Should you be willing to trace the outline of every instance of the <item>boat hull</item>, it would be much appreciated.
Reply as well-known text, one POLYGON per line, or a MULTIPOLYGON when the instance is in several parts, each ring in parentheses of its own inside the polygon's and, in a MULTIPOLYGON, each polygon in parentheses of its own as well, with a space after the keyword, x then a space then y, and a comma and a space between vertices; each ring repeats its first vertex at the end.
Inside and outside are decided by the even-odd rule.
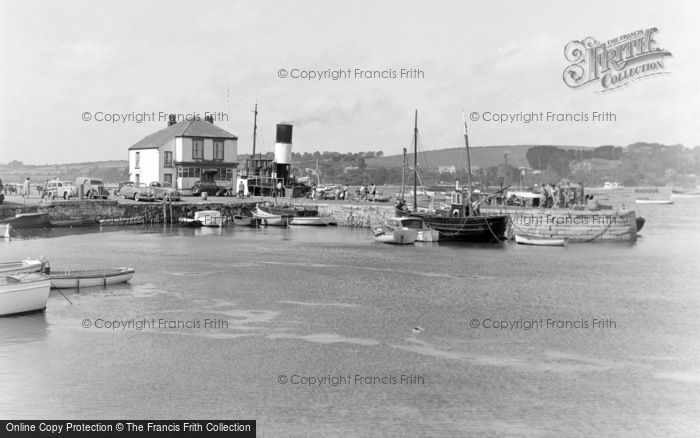
POLYGON ((377 242, 391 244, 397 244, 402 245, 415 243, 417 239, 417 230, 413 229, 394 229, 384 226, 377 226, 372 229, 374 237, 377 242))
POLYGON ((568 241, 566 238, 562 239, 547 239, 533 238, 528 236, 524 236, 516 234, 515 239, 516 243, 525 245, 542 246, 566 246, 568 241))
POLYGON ((649 204, 668 205, 673 204, 673 200, 669 199, 670 200, 650 200, 639 199, 635 200, 636 204, 649 204))
POLYGON ((285 226, 285 227, 289 224, 291 217, 287 216, 279 215, 266 212, 258 208, 257 207, 253 214, 255 218, 260 220, 261 225, 268 226, 285 226))
POLYGON ((481 206, 481 212, 504 214, 509 215, 508 236, 519 234, 535 238, 547 239, 558 238, 568 238, 570 243, 577 242, 604 241, 637 241, 637 226, 636 215, 633 210, 610 210, 592 211, 586 210, 552 209, 494 206, 481 206))
POLYGON ((226 217, 222 216, 221 212, 214 210, 208 211, 200 211, 195 213, 194 219, 199 221, 203 227, 222 227, 226 222, 226 217))
POLYGON ((316 216, 297 216, 292 218, 290 225, 307 226, 327 226, 328 224, 322 217, 316 216))
POLYGON ((135 272, 133 268, 118 268, 120 269, 106 270, 82 271, 58 271, 51 273, 51 287, 61 289, 67 289, 88 287, 105 286, 127 282, 132 278, 135 272))
POLYGON ((40 311, 45 309, 49 294, 51 282, 48 276, 38 273, 32 273, 30 274, 23 274, 5 277, 0 277, 0 316, 6 316, 16 314, 40 311), (19 281, 10 279, 22 279, 19 281))
POLYGON ((202 223, 198 220, 191 218, 178 218, 178 223, 182 226, 194 228, 202 227, 202 223))
POLYGON ((14 229, 27 228, 37 228, 50 227, 51 225, 49 218, 48 213, 20 213, 11 218, 2 221, 2 223, 11 225, 14 229))
POLYGON ((415 212, 403 214, 420 218, 424 221, 425 225, 431 229, 438 231, 439 235, 439 240, 444 241, 481 242, 495 242, 505 240, 506 233, 508 225, 508 216, 502 215, 473 216, 465 217, 451 217, 444 215, 415 212))

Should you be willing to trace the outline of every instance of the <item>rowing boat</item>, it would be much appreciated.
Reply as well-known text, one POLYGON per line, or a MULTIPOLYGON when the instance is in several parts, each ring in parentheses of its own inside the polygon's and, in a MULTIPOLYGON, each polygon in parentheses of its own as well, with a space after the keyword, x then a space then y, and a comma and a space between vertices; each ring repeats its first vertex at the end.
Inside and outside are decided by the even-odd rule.
POLYGON ((634 201, 638 204, 655 204, 666 205, 673 204, 674 201, 671 199, 654 199, 642 198, 638 198, 634 201))
POLYGON ((3 316, 38 311, 45 309, 49 294, 51 282, 48 275, 41 273, 33 272, 0 276, 0 316, 3 316))
POLYGON ((557 239, 553 239, 537 238, 515 234, 515 239, 516 243, 521 244, 527 245, 544 246, 566 246, 568 242, 568 238, 557 239))
POLYGON ((0 274, 15 273, 42 272, 48 271, 49 265, 47 261, 42 258, 41 260, 32 259, 28 259, 20 261, 4 262, 0 262, 0 274))
POLYGON ((53 271, 50 275, 52 288, 78 288, 85 287, 104 286, 126 282, 130 280, 135 272, 133 268, 122 267, 118 268, 95 270, 75 270, 53 271))

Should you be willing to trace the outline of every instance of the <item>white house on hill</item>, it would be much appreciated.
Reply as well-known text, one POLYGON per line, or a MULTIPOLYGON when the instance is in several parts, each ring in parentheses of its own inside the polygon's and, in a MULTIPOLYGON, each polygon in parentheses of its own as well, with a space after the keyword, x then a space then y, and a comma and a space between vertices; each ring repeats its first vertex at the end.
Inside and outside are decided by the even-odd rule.
POLYGON ((213 119, 184 120, 178 123, 171 116, 167 127, 146 137, 129 148, 129 170, 130 180, 136 183, 142 182, 148 184, 153 181, 168 183, 179 189, 188 189, 205 175, 214 174, 214 179, 219 180, 235 181, 238 164, 237 153, 237 137, 213 124, 213 119))

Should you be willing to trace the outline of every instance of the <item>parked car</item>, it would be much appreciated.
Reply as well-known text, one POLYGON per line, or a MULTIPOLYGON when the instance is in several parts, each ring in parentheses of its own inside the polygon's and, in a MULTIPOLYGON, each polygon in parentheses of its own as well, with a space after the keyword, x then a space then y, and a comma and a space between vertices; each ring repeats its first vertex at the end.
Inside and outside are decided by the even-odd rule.
POLYGON ((83 177, 78 177, 75 181, 75 186, 74 190, 76 195, 79 195, 81 186, 82 186, 84 196, 89 199, 99 198, 106 199, 109 197, 109 191, 106 189, 102 180, 97 178, 83 177))
POLYGON ((150 187, 143 183, 139 183, 137 184, 133 183, 130 185, 124 185, 119 191, 121 196, 125 199, 132 199, 136 201, 153 201, 155 198, 153 192, 150 187))
POLYGON ((76 196, 75 189, 74 185, 72 181, 67 181, 53 180, 48 182, 46 195, 49 199, 62 198, 65 200, 69 199, 71 197, 76 196))
POLYGON ((155 181, 150 183, 150 187, 156 199, 166 200, 173 201, 180 201, 181 195, 179 191, 172 187, 170 183, 162 183, 155 181))
POLYGON ((199 196, 202 192, 206 192, 209 196, 215 196, 220 189, 218 185, 213 181, 200 181, 195 182, 191 189, 192 196, 199 196))
POLYGON ((133 187, 134 183, 131 181, 126 181, 122 182, 119 182, 118 187, 114 192, 115 195, 120 196, 121 196, 121 191, 123 187, 133 187))

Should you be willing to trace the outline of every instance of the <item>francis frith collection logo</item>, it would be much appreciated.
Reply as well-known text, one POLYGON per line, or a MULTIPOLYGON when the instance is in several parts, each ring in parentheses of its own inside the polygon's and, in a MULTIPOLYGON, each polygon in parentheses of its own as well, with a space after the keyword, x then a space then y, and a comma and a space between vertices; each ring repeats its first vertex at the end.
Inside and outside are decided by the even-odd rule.
POLYGON ((621 35, 601 43, 592 37, 579 40, 572 41, 566 45, 564 53, 567 61, 572 63, 564 70, 563 79, 566 85, 572 88, 577 88, 596 83, 602 88, 596 92, 605 92, 618 89, 640 79, 648 77, 667 73, 664 57, 672 57, 671 52, 659 47, 654 38, 658 28, 650 28, 621 35))

